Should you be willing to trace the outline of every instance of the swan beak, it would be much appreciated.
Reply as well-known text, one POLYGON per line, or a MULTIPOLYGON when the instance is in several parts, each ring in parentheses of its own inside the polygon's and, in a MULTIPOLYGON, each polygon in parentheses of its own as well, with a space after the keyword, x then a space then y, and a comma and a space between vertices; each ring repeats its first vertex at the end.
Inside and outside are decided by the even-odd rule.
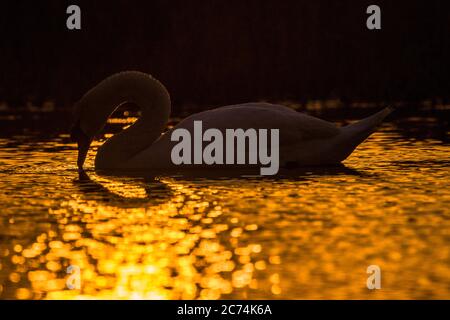
POLYGON ((79 123, 78 123, 76 124, 75 124, 71 131, 71 137, 73 141, 77 142, 78 150, 77 164, 78 168, 79 171, 83 171, 83 166, 89 149, 92 141, 92 139, 87 136, 81 129, 79 125, 79 123))
POLYGON ((83 140, 79 140, 78 142, 77 140, 78 148, 78 152, 77 163, 78 169, 82 171, 85 160, 90 146, 90 141, 83 140))

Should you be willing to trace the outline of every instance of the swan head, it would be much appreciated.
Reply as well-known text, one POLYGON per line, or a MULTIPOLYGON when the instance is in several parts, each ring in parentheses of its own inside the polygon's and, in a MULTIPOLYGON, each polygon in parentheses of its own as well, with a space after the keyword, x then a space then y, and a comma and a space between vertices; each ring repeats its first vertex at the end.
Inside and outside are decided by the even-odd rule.
POLYGON ((78 151, 77 164, 79 171, 83 171, 83 167, 88 151, 93 140, 93 138, 88 136, 81 128, 80 124, 80 120, 78 119, 74 124, 72 127, 70 134, 72 141, 76 142, 77 143, 78 151))
POLYGON ((85 94, 74 106, 74 121, 70 132, 72 140, 78 144, 78 156, 77 163, 79 170, 82 170, 89 149, 94 137, 100 133, 104 126, 110 114, 115 107, 114 103, 105 98, 106 97, 110 96, 110 91, 106 90, 100 86, 96 86, 85 94))
POLYGON ((104 124, 103 120, 96 117, 96 113, 89 113, 91 103, 89 103, 89 99, 83 97, 80 101, 75 104, 74 121, 72 127, 70 131, 71 140, 77 143, 78 151, 77 165, 79 170, 83 170, 83 166, 89 149, 91 144, 94 139, 95 135, 100 131, 104 124))

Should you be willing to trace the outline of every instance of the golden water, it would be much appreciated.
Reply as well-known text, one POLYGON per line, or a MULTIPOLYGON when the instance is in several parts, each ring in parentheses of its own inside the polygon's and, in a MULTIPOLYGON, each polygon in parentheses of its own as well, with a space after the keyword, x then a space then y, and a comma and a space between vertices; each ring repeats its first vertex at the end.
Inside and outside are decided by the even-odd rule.
MULTIPOLYGON (((403 136, 391 125, 387 124, 358 148, 342 168, 308 169, 284 178, 184 179, 180 177, 162 177, 152 179, 100 176, 91 169, 87 171, 89 179, 79 180, 75 165, 75 147, 65 134, 45 139, 32 135, 18 135, 0 140, 0 298, 25 299, 121 298, 177 299, 264 298, 310 299, 314 298, 365 299, 450 298, 450 220, 449 145, 435 138, 414 139, 403 136), (378 265, 381 269, 381 290, 369 290, 366 286, 368 265, 378 265), (66 286, 68 265, 78 266, 81 271, 81 289, 69 290, 66 286)), ((88 168, 92 168, 93 150, 88 160, 88 168)))

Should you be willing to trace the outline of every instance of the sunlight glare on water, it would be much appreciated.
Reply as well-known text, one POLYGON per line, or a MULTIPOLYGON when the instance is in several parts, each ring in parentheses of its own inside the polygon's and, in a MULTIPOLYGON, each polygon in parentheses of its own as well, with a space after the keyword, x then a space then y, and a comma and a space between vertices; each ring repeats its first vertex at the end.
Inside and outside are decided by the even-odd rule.
POLYGON ((450 225, 449 144, 434 138, 413 139, 403 136, 390 123, 386 125, 359 147, 342 168, 308 169, 292 176, 279 178, 185 179, 181 177, 159 177, 154 179, 102 176, 92 171, 94 150, 89 153, 87 178, 79 180, 76 169, 76 149, 66 134, 44 139, 38 135, 19 135, 0 139, 0 297, 24 299, 83 299, 87 298, 148 299, 177 299, 262 298, 313 299, 450 298, 450 225), (382 272, 382 290, 367 290, 368 265, 379 265, 382 272), (68 265, 78 266, 81 271, 81 289, 69 290, 66 286, 68 265))

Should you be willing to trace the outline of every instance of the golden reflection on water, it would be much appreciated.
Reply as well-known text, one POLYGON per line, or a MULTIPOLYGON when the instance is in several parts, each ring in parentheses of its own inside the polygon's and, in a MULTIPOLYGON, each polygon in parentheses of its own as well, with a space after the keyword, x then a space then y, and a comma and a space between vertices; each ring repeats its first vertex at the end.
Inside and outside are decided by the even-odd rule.
MULTIPOLYGON (((433 139, 418 140, 404 139, 388 126, 382 131, 375 134, 346 161, 346 168, 312 169, 288 178, 278 179, 243 178, 223 179, 185 179, 178 177, 162 177, 151 179, 99 176, 91 170, 85 180, 77 179, 74 145, 68 145, 65 135, 49 140, 32 140, 25 136, 16 136, 11 139, 0 139, 0 190, 0 297, 24 299, 162 299, 279 298, 300 299, 323 298, 355 299, 406 298, 450 298, 450 237, 449 146, 433 139), (380 265, 382 273, 382 289, 370 291, 366 288, 367 266, 380 265), (81 289, 69 290, 66 285, 68 265, 78 266, 81 271, 81 289)), ((94 152, 90 152, 88 166, 92 166, 94 152)))

